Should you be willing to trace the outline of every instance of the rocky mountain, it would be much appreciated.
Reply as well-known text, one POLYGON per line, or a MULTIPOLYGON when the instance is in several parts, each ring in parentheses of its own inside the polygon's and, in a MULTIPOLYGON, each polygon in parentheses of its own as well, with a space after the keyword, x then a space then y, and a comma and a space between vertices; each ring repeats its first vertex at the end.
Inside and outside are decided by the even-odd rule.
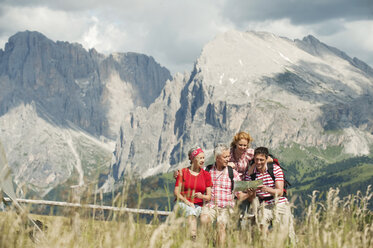
POLYGON ((4 50, 0 50, 0 140, 4 147, 17 184, 24 183, 40 195, 44 195, 53 188, 71 178, 78 185, 82 185, 91 179, 97 180, 98 173, 110 165, 111 156, 122 120, 138 106, 146 108, 159 96, 167 80, 171 80, 170 72, 155 61, 152 57, 134 53, 119 53, 104 55, 93 49, 87 51, 79 44, 51 40, 40 33, 27 31, 18 33, 9 38, 4 50))
POLYGON ((218 36, 204 47, 200 56, 196 62, 192 73, 188 75, 177 74, 172 82, 167 83, 161 94, 149 108, 139 108, 132 112, 122 123, 116 145, 111 175, 113 180, 121 178, 124 173, 131 172, 144 177, 158 173, 169 171, 187 164, 187 151, 192 145, 199 144, 210 154, 216 142, 229 143, 236 132, 243 130, 250 132, 256 145, 265 146, 278 151, 295 147, 302 149, 314 148, 324 150, 337 146, 346 157, 369 154, 373 143, 373 70, 365 63, 321 42, 311 35, 301 40, 293 40, 262 32, 246 32, 230 31, 218 36))

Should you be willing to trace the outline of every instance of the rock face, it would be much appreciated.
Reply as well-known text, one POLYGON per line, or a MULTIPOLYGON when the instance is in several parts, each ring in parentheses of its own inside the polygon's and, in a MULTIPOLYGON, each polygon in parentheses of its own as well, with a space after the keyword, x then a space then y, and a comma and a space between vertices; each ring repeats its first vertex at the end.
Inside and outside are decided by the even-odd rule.
POLYGON ((190 75, 179 75, 165 87, 164 91, 148 109, 142 108, 137 109, 122 123, 115 151, 115 160, 112 165, 112 177, 117 180, 126 172, 133 172, 144 177, 149 175, 174 169, 187 163, 186 153, 192 145, 199 144, 209 153, 217 142, 229 143, 235 133, 242 130, 249 131, 254 138, 256 144, 272 148, 287 147, 294 145, 323 147, 332 146, 344 146, 344 152, 356 155, 370 153, 369 148, 373 141, 373 81, 372 68, 356 58, 352 59, 338 49, 325 45, 312 36, 306 37, 302 40, 291 40, 268 33, 231 31, 218 36, 205 46, 190 75))
POLYGON ((122 119, 128 118, 129 112, 140 106, 147 108, 160 94, 167 80, 172 78, 169 71, 160 65, 151 57, 134 53, 118 53, 105 56, 92 49, 88 51, 78 44, 71 44, 67 42, 53 42, 40 33, 27 31, 18 33, 10 38, 4 49, 0 51, 0 136, 15 176, 15 181, 30 183, 43 194, 60 183, 67 180, 75 169, 79 175, 79 184, 83 183, 84 167, 84 155, 93 167, 94 160, 99 161, 98 154, 110 161, 110 154, 113 150, 113 141, 117 136, 122 119), (80 151, 82 143, 86 144, 90 149, 80 151))

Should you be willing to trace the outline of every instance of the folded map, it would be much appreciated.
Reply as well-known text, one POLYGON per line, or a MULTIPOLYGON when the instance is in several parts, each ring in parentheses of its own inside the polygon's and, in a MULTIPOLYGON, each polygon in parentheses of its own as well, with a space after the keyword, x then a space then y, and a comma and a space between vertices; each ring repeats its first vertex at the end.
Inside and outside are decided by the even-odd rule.
POLYGON ((256 180, 254 181, 235 181, 234 183, 234 187, 233 191, 245 191, 250 188, 256 189, 257 187, 258 186, 263 184, 263 181, 261 180, 256 180))

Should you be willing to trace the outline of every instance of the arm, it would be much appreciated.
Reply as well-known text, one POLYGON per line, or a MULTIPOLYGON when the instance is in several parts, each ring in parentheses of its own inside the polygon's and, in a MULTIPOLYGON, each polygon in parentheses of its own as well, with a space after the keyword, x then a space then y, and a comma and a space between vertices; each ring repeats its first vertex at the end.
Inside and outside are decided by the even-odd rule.
POLYGON ((194 197, 205 200, 206 201, 210 201, 211 199, 211 187, 206 187, 206 191, 205 194, 203 194, 200 192, 195 193, 194 196, 194 197))
POLYGON ((175 197, 181 202, 183 202, 188 205, 192 207, 195 207, 193 203, 186 199, 181 193, 181 187, 179 186, 175 186, 174 193, 175 197))
POLYGON ((256 196, 256 190, 251 188, 248 189, 248 190, 244 192, 240 192, 239 196, 238 197, 239 201, 243 201, 247 199, 249 202, 253 202, 252 201, 256 196))
POLYGON ((176 180, 179 175, 182 175, 182 169, 177 169, 179 170, 175 170, 173 176, 175 180, 176 180))
POLYGON ((248 165, 249 167, 247 171, 247 175, 251 175, 253 172, 254 174, 255 164, 251 164, 253 165, 248 165))
POLYGON ((258 190, 259 189, 263 192, 267 192, 271 194, 272 196, 276 196, 277 195, 279 197, 283 196, 284 182, 285 181, 276 181, 275 184, 275 188, 273 188, 263 185, 258 186, 258 190))
POLYGON ((178 170, 175 170, 173 174, 174 179, 176 180, 178 176, 179 172, 178 170))
POLYGON ((235 163, 231 162, 228 162, 228 166, 232 167, 234 170, 236 166, 235 163))
POLYGON ((267 161, 267 163, 273 163, 274 161, 272 157, 270 156, 268 156, 267 161))

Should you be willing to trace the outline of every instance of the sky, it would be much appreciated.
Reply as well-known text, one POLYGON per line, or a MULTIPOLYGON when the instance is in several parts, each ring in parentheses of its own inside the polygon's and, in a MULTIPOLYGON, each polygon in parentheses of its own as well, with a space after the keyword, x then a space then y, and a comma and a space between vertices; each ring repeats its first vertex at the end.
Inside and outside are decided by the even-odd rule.
POLYGON ((75 42, 82 44, 86 49, 95 48, 98 52, 106 54, 114 52, 137 52, 152 56, 156 61, 170 70, 174 74, 178 72, 190 72, 204 45, 210 41, 216 36, 228 30, 251 31, 265 31, 293 39, 300 39, 311 34, 321 41, 345 52, 351 57, 356 57, 364 61, 373 67, 373 0, 211 0, 57 0, 0 0, 0 49, 3 49, 9 37, 20 31, 39 31, 52 40, 75 42))

